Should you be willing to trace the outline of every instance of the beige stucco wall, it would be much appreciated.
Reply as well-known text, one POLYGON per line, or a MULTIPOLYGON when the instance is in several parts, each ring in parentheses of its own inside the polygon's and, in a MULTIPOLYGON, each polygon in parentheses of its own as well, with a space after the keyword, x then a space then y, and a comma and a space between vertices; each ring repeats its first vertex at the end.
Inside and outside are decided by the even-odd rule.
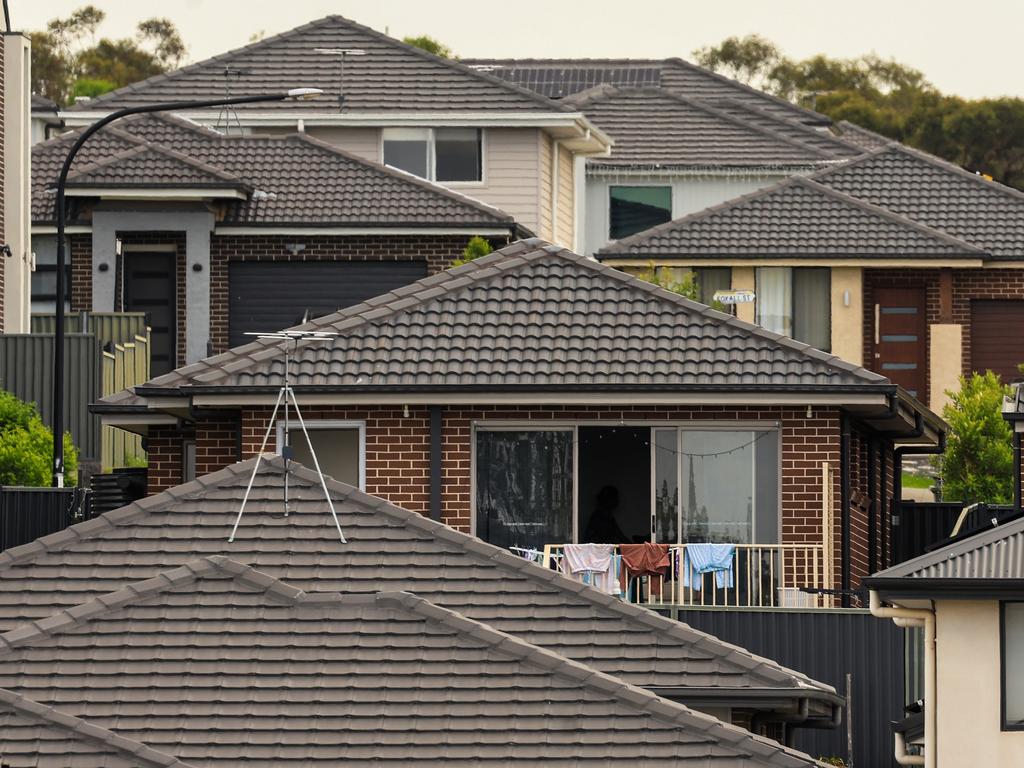
POLYGON ((962 768, 966 766, 1024 766, 1024 731, 1001 731, 1000 703, 1001 697, 999 606, 998 601, 959 601, 943 600, 936 603, 937 665, 937 700, 938 768, 962 768))
MULTIPOLYGON (((756 290, 755 279, 755 267, 733 267, 731 273, 731 288, 734 290, 756 290)), ((736 314, 737 318, 750 323, 755 323, 755 303, 742 303, 736 305, 736 314)))
POLYGON ((929 406, 935 412, 942 413, 942 409, 949 401, 946 390, 959 391, 958 379, 962 372, 962 326, 958 324, 934 324, 929 327, 930 360, 929 365, 930 399, 929 406))
POLYGON ((306 130, 308 135, 338 147, 370 162, 381 162, 380 129, 373 127, 310 126, 306 130))
POLYGON ((863 353, 863 269, 859 267, 831 267, 831 352, 848 362, 864 366, 863 353))

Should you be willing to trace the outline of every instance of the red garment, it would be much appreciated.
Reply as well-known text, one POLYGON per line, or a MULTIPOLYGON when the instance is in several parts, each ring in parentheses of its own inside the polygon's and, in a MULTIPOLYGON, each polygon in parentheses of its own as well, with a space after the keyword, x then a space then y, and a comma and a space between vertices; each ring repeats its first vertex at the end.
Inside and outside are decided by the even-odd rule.
MULTIPOLYGON (((665 576, 670 567, 669 552, 669 545, 646 542, 641 544, 621 544, 619 548, 625 568, 622 574, 622 588, 625 593, 629 578, 637 576, 665 576)), ((651 594, 660 594, 662 579, 658 579, 651 582, 651 594)))

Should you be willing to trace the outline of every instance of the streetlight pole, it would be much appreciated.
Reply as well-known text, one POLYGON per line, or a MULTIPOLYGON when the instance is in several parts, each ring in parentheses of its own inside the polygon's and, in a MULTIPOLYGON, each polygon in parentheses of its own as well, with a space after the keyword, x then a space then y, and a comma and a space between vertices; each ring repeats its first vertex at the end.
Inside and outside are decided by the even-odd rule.
POLYGON ((76 155, 88 139, 105 126, 117 120, 131 115, 167 111, 171 112, 210 107, 262 102, 312 99, 323 92, 318 88, 297 88, 281 93, 206 100, 173 102, 126 108, 113 112, 87 127, 79 136, 66 157, 60 172, 56 189, 56 298, 52 403, 53 454, 52 479, 54 487, 64 487, 64 445, 63 441, 64 425, 64 358, 65 316, 64 305, 65 283, 65 230, 66 202, 65 193, 67 178, 76 155))

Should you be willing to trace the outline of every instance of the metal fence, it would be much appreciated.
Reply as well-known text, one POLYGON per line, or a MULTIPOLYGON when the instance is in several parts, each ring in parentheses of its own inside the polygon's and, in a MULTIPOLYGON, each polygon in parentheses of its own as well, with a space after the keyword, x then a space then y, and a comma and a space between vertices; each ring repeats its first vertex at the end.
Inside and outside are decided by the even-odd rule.
POLYGON ((57 532, 90 517, 89 490, 75 487, 63 488, 41 488, 0 486, 0 550, 22 545, 41 537, 57 532))
POLYGON ((850 707, 840 728, 832 730, 795 729, 793 746, 816 757, 839 757, 858 768, 888 768, 895 765, 890 722, 903 718, 905 649, 904 632, 890 620, 877 619, 864 610, 842 609, 832 610, 685 608, 678 611, 679 620, 728 642, 736 644, 835 687, 839 695, 846 695, 847 674, 851 685, 850 707), (852 755, 847 748, 848 738, 852 746, 852 755))
POLYGON ((920 502, 904 500, 897 505, 897 513, 892 520, 892 538, 891 563, 895 565, 925 553, 930 547, 948 538, 951 534, 964 506, 962 502, 920 502))

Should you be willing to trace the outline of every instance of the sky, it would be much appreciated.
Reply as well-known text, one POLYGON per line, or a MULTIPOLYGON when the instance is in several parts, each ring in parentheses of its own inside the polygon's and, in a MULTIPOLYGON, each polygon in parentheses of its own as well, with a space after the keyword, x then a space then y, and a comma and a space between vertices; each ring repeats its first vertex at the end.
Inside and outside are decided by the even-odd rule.
MULTIPOLYGON (((189 49, 188 61, 196 61, 246 44, 254 34, 272 35, 329 14, 339 14, 397 37, 427 34, 439 39, 461 57, 615 57, 656 58, 675 56, 691 59, 694 48, 716 44, 728 36, 758 33, 777 43, 788 56, 799 58, 822 52, 834 57, 853 57, 873 52, 915 67, 942 91, 970 98, 1024 95, 1020 50, 1024 18, 1023 0, 863 0, 841 3, 828 0, 654 0, 569 2, 565 0, 517 0, 513 3, 450 0, 164 0, 90 0, 107 14, 100 35, 118 37, 131 35, 138 20, 166 15, 178 26, 189 49)), ((42 29, 53 16, 65 16, 89 0, 8 0, 13 28, 26 31, 42 29)))

